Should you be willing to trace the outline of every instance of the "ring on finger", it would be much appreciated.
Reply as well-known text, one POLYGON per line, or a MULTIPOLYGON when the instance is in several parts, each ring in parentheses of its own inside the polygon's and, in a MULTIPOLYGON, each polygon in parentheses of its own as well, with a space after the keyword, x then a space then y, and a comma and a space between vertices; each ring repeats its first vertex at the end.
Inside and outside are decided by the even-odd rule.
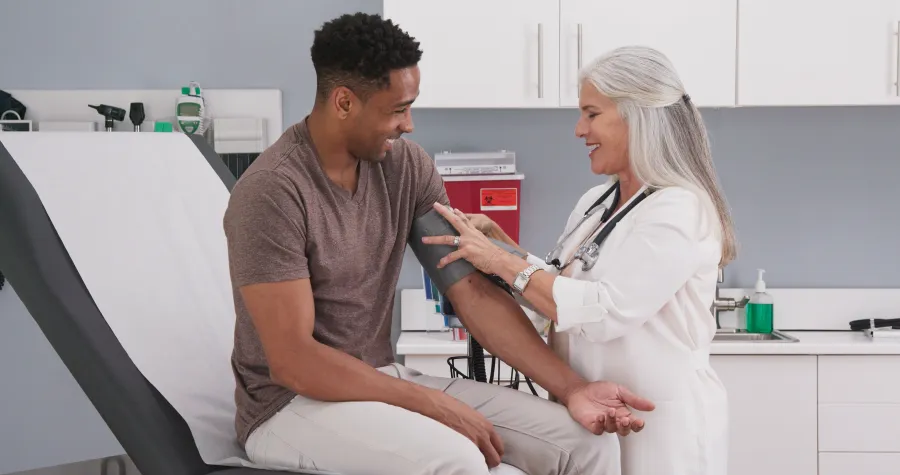
POLYGON ((453 245, 458 247, 460 244, 460 236, 454 236, 453 239, 452 245, 453 243, 453 245))

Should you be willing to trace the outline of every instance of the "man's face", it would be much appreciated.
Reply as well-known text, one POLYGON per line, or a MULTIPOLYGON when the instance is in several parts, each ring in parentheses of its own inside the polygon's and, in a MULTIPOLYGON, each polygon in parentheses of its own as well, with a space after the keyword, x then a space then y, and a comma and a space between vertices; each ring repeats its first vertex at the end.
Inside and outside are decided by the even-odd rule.
POLYGON ((410 109, 419 92, 420 73, 418 67, 414 67, 393 71, 390 75, 390 87, 378 90, 370 95, 366 102, 357 102, 345 122, 345 132, 348 139, 348 149, 353 156, 361 160, 372 161, 382 161, 392 146, 392 142, 403 134, 413 132, 413 125, 410 109))

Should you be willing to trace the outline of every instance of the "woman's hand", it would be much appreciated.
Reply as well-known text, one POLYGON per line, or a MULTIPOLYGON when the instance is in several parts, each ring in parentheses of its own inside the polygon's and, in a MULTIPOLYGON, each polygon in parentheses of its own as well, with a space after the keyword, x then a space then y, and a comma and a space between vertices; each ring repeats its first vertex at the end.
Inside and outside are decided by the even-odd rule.
POLYGON ((466 214, 465 216, 472 225, 479 231, 489 238, 495 238, 496 223, 487 216, 483 214, 466 214))
MULTIPOLYGON (((439 261, 437 267, 441 268, 459 259, 465 259, 482 272, 489 274, 496 274, 494 267, 500 257, 506 252, 488 239, 465 214, 457 210, 451 210, 436 202, 434 208, 461 234, 457 236, 439 236, 423 237, 423 243, 428 244, 458 246, 457 250, 452 252, 439 261)), ((484 221, 480 220, 483 226, 484 221)))

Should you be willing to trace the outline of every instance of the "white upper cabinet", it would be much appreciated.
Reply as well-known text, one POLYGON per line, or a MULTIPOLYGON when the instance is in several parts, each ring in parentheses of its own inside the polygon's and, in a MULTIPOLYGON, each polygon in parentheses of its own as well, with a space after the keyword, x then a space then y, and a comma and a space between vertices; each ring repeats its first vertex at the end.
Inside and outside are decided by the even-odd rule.
POLYGON ((384 0, 384 17, 390 19, 421 43, 423 55, 419 65, 421 73, 420 94, 414 107, 461 108, 559 107, 559 4, 557 0, 464 0, 444 1, 422 0, 384 0))
POLYGON ((900 0, 652 0, 384 0, 384 13, 420 41, 423 50, 421 91, 416 107, 447 108, 535 108, 574 107, 578 105, 577 75, 580 68, 604 53, 624 45, 645 45, 658 49, 670 58, 694 103, 702 107, 900 104, 900 34, 900 0))
POLYGON ((738 105, 867 105, 900 103, 896 82, 900 68, 897 30, 900 19, 900 0, 741 0, 739 10, 739 28, 738 105))
POLYGON ((659 50, 671 60, 694 103, 699 106, 735 106, 737 0, 560 0, 561 34, 561 106, 574 106, 578 105, 577 76, 579 68, 598 56, 617 47, 628 45, 645 45, 659 50))

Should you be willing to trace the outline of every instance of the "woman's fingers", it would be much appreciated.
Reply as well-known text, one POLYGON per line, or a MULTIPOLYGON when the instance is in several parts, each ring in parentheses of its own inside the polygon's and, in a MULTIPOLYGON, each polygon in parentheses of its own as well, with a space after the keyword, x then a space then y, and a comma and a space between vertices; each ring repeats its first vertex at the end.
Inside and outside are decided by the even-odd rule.
POLYGON ((453 210, 454 214, 458 217, 463 224, 468 227, 477 230, 477 227, 473 224, 468 215, 459 210, 454 208, 453 210))
POLYGON ((437 267, 439 269, 459 259, 463 258, 463 253, 461 250, 457 250, 450 253, 444 257, 438 262, 437 267))
POLYGON ((457 231, 461 232, 468 227, 463 219, 462 219, 452 210, 439 203, 436 202, 433 206, 435 210, 451 223, 457 231))
POLYGON ((447 245, 451 246, 455 245, 455 240, 458 236, 445 235, 443 236, 426 236, 422 238, 422 242, 426 244, 447 245))

